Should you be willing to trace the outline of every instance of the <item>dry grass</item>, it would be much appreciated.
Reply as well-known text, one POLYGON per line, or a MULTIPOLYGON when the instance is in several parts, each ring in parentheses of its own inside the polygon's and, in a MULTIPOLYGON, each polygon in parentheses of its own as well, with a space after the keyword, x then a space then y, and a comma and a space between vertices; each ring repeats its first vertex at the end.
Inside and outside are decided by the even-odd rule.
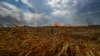
MULTIPOLYGON (((74 39, 72 35, 69 34, 72 33, 70 30, 70 29, 61 30, 60 28, 60 30, 55 28, 55 30, 54 28, 52 32, 51 30, 51 28, 26 28, 20 27, 22 28, 1 28, 0 31, 0 56, 100 56, 100 45, 94 42, 87 40, 89 41, 84 40, 80 38, 81 39, 74 39), (55 34, 50 33, 53 32, 55 34)), ((76 31, 72 29, 73 32, 76 31)), ((78 37, 78 36, 76 36, 75 34, 74 38, 75 36, 78 37)), ((79 38, 80 37, 82 36, 79 36, 79 38)), ((73 34, 74 36, 74 33, 73 34)))

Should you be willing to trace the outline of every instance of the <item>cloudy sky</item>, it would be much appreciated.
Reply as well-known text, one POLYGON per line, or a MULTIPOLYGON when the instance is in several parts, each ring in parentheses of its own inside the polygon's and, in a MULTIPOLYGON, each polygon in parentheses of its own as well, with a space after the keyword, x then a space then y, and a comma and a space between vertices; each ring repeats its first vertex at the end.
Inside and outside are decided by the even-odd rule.
POLYGON ((56 22, 58 22, 62 24, 63 25, 78 25, 93 24, 100 24, 100 0, 0 0, 0 24, 4 24, 5 25, 14 23, 15 24, 31 25, 34 26, 41 26, 52 25, 56 22))

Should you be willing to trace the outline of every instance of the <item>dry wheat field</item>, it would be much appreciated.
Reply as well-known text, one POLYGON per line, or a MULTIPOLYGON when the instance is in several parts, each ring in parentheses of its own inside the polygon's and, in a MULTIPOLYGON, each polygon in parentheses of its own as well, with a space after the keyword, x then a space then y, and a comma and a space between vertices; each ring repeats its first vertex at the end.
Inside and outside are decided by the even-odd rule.
POLYGON ((0 27, 0 56, 100 56, 100 27, 26 27, 23 26, 19 27, 0 27))

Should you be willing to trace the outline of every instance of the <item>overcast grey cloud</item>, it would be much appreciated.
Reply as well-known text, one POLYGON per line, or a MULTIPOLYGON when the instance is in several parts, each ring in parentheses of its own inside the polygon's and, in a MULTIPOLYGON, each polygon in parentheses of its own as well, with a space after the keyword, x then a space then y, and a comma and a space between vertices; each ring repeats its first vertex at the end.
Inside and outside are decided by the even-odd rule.
POLYGON ((1 0, 0 3, 0 22, 1 24, 10 23, 23 24, 37 26, 41 26, 50 25, 55 23, 58 22, 64 25, 70 24, 75 25, 80 25, 95 24, 100 24, 99 20, 100 21, 99 17, 100 19, 100 1, 98 0, 90 0, 92 1, 88 0, 1 0), (89 23, 90 22, 92 23, 89 23))

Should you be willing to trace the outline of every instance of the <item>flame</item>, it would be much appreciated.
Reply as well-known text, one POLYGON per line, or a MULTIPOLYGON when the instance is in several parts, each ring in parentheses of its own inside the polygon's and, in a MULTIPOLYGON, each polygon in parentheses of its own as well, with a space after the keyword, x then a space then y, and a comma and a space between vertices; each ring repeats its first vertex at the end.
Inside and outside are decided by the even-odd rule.
POLYGON ((61 24, 58 22, 56 22, 55 25, 57 27, 61 27, 61 24))

